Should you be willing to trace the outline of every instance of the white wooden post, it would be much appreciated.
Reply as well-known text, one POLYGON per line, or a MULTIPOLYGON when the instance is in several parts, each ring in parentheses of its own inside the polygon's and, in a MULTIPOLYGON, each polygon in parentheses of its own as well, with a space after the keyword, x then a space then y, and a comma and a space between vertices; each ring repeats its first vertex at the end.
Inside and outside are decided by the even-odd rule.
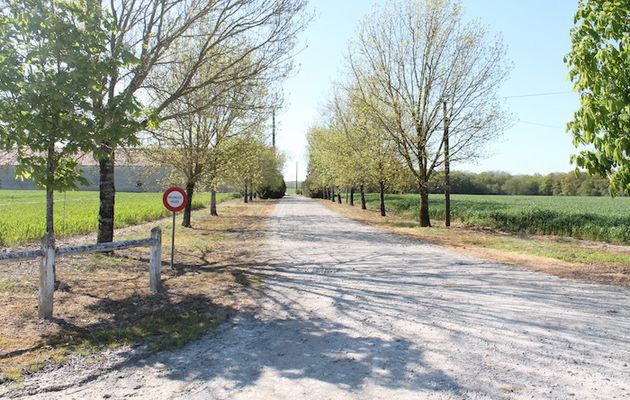
POLYGON ((53 302, 54 284, 55 278, 54 274, 55 256, 55 240, 53 235, 47 234, 42 240, 42 254, 40 266, 39 287, 38 310, 39 318, 44 319, 51 319, 53 311, 53 302))
POLYGON ((161 285, 161 259, 162 235, 160 227, 156 227, 151 230, 151 237, 152 243, 150 249, 150 272, 149 277, 150 289, 151 293, 158 293, 160 289, 161 285))

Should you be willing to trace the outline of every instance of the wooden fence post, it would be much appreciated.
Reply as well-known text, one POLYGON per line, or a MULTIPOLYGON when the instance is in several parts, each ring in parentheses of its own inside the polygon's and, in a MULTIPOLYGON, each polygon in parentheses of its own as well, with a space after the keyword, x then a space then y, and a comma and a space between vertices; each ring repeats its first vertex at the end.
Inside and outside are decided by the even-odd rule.
POLYGON ((161 285, 161 259, 162 235, 160 227, 156 227, 151 230, 151 237, 152 243, 150 249, 150 273, 149 280, 151 293, 158 293, 160 289, 161 285))
POLYGON ((55 254, 55 241, 54 236, 50 234, 46 234, 42 240, 42 245, 41 250, 42 254, 40 266, 39 283, 38 314, 40 319, 51 319, 53 311, 53 302, 54 284, 55 278, 54 274, 55 254))

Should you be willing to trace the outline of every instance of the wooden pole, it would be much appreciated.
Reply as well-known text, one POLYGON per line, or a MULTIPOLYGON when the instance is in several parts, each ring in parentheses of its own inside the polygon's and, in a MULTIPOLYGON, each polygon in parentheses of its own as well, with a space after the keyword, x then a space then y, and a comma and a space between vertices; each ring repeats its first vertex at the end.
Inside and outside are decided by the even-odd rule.
POLYGON ((154 294, 159 292, 161 285, 161 256, 162 234, 160 227, 156 227, 151 230, 151 237, 152 243, 150 249, 150 270, 149 277, 150 291, 154 294))
POLYGON ((45 235, 42 241, 42 249, 41 247, 42 256, 40 264, 39 285, 38 308, 38 314, 40 319, 51 319, 53 312, 53 305, 54 283, 55 278, 54 274, 55 256, 55 242, 54 235, 49 233, 45 235))
POLYGON ((451 217, 450 190, 451 192, 450 183, 450 176, 449 133, 449 122, 447 114, 447 106, 446 101, 443 101, 444 135, 444 150, 445 184, 444 188, 445 200, 445 226, 450 228, 451 222, 451 217))

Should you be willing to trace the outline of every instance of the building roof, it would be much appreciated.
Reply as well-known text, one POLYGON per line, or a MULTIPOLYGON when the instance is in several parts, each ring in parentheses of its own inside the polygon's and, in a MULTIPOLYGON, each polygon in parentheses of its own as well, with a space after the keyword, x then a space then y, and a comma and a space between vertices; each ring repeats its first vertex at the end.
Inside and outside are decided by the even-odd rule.
MULTIPOLYGON (((127 149, 117 151, 115 157, 116 165, 123 166, 145 166, 154 164, 139 150, 125 150, 127 149)), ((8 151, 0 150, 0 166, 14 166, 18 164, 17 150, 8 151)), ((91 153, 86 153, 77 157, 78 165, 83 166, 93 166, 98 165, 98 162, 91 153)))

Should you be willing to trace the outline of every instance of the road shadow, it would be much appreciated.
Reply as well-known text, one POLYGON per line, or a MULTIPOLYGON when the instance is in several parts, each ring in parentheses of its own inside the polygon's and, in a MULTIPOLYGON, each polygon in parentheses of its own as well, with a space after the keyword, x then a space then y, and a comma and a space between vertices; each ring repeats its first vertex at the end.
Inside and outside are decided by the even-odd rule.
POLYGON ((237 390, 255 385, 262 376, 270 371, 282 378, 293 380, 310 379, 331 384, 346 390, 356 390, 368 384, 397 389, 444 391, 451 393, 461 393, 461 389, 455 380, 439 368, 430 367, 424 360, 423 349, 409 340, 398 338, 389 340, 373 336, 358 336, 345 326, 327 320, 315 318, 310 320, 295 318, 261 320, 250 314, 241 314, 236 324, 210 340, 214 342, 208 347, 193 348, 185 352, 173 352, 147 361, 148 366, 157 363, 166 367, 169 379, 201 385, 218 378, 229 381, 230 389, 237 390), (196 354, 191 362, 191 352, 196 354))

